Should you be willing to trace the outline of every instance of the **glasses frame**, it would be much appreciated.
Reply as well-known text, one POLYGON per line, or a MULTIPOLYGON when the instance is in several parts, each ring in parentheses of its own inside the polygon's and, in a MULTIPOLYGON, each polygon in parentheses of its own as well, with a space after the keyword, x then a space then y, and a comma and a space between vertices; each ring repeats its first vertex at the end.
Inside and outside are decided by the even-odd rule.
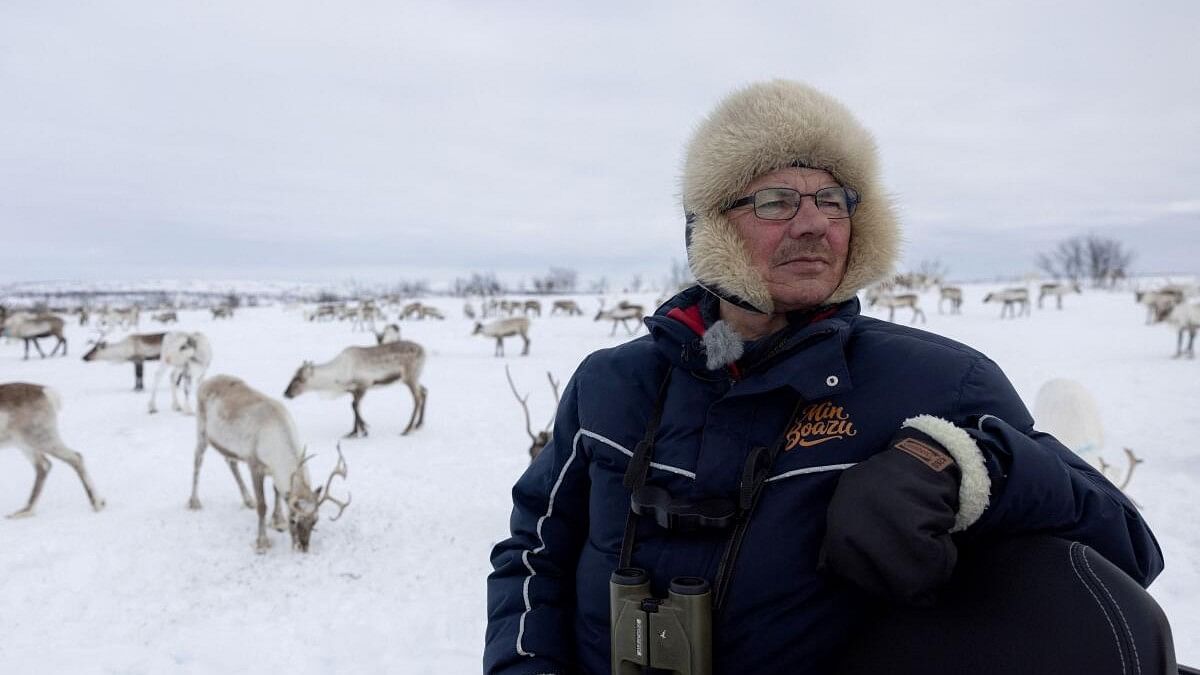
POLYGON ((778 221, 785 221, 790 220, 796 216, 803 204, 803 197, 812 197, 816 206, 816 196, 826 190, 837 189, 845 191, 847 202, 847 216, 832 216, 821 211, 818 205, 817 209, 826 217, 832 219, 843 219, 852 217, 860 201, 859 193, 852 188, 840 186, 831 186, 820 189, 814 193, 801 193, 793 188, 781 187, 769 187, 760 189, 749 195, 736 200, 724 209, 725 212, 748 205, 753 206, 757 195, 761 192, 772 190, 788 190, 797 194, 799 198, 795 210, 785 218, 767 218, 758 214, 757 208, 754 209, 755 216, 763 220, 778 221))

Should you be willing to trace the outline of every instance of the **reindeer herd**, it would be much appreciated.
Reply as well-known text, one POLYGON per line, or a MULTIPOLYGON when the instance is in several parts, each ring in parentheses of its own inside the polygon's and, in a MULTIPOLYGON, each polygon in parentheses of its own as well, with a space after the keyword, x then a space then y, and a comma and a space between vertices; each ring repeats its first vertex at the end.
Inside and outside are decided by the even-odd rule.
MULTIPOLYGON (((199 510, 198 481, 205 452, 211 445, 227 462, 245 506, 256 510, 259 521, 254 548, 259 554, 269 549, 266 481, 269 477, 275 498, 269 527, 290 533, 294 550, 307 551, 320 506, 328 502, 338 506, 336 520, 349 503, 330 495, 330 483, 348 472, 339 446, 338 463, 323 486, 314 487, 305 464, 308 458, 298 439, 294 422, 284 403, 256 390, 234 375, 206 376, 214 353, 206 334, 196 331, 134 332, 115 340, 107 337, 114 328, 137 329, 140 313, 135 309, 80 311, 81 322, 92 321, 98 332, 81 359, 85 362, 132 363, 135 392, 145 391, 144 370, 146 362, 158 362, 147 402, 147 412, 157 413, 157 394, 165 374, 171 394, 172 409, 197 419, 192 493, 186 506, 199 510), (241 466, 249 471, 250 487, 243 481, 241 466)), ((368 390, 401 381, 412 395, 413 409, 402 436, 423 427, 428 391, 420 380, 427 353, 420 344, 402 339, 400 324, 392 323, 375 333, 374 322, 388 319, 384 310, 369 301, 348 308, 320 305, 304 314, 308 321, 349 320, 354 330, 369 327, 376 337, 376 346, 350 346, 325 363, 302 362, 282 393, 287 400, 311 391, 331 396, 350 393, 353 425, 346 438, 367 437, 368 427, 359 407, 368 390)), ((54 390, 34 383, 0 384, 0 445, 16 445, 35 467, 34 487, 26 505, 9 517, 32 516, 51 466, 49 456, 70 464, 80 478, 93 509, 100 511, 105 505, 86 470, 82 456, 64 444, 57 429, 61 400, 54 390)), ((474 324, 474 334, 495 339, 495 356, 504 356, 504 338, 520 337, 523 342, 522 356, 529 354, 531 317, 541 317, 541 302, 492 300, 480 304, 479 315, 468 302, 463 316, 487 318, 474 324)), ((8 312, 0 306, 0 335, 24 341, 25 360, 31 347, 43 358, 68 354, 63 318, 47 312, 8 312), (47 337, 57 340, 47 355, 38 341, 47 337)), ((613 335, 619 322, 630 335, 638 329, 645 308, 625 301, 607 310, 602 300, 594 321, 611 321, 613 335)), ((396 320, 445 320, 444 314, 434 306, 413 302, 398 308, 396 320)), ((548 441, 551 423, 536 434, 530 425, 525 399, 517 397, 525 411, 532 460, 548 441)), ((575 300, 555 300, 548 315, 579 316, 583 313, 575 300)), ((233 320, 233 307, 222 306, 211 309, 211 320, 233 320)), ((177 312, 166 309, 151 316, 160 323, 178 323, 177 312)), ((557 400, 559 383, 548 373, 557 400)))

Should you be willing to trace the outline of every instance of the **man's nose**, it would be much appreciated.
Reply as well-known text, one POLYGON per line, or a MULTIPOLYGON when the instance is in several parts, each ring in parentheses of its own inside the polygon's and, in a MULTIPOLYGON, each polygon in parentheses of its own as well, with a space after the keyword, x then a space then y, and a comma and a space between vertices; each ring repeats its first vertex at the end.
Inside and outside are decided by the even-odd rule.
POLYGON ((793 218, 787 224, 787 235, 796 238, 807 235, 823 237, 829 225, 829 219, 817 209, 815 196, 805 194, 801 199, 800 206, 793 218))

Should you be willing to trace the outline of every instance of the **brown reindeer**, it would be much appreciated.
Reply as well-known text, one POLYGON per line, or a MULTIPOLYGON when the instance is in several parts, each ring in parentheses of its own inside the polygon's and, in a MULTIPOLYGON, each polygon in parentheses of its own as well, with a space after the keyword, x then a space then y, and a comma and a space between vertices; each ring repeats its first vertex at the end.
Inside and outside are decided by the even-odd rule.
POLYGON ((106 505, 91 483, 81 455, 67 447, 60 438, 57 425, 57 413, 61 407, 60 399, 54 391, 47 387, 26 383, 9 383, 0 385, 0 445, 17 445, 35 467, 35 480, 31 494, 25 507, 8 516, 14 518, 31 516, 52 465, 46 456, 52 456, 69 464, 79 476, 89 500, 96 512, 106 505))
POLYGON ((67 356, 67 341, 63 335, 64 321, 59 317, 48 314, 40 314, 16 313, 6 318, 0 329, 0 333, 11 337, 24 339, 24 360, 29 359, 29 347, 31 342, 41 358, 45 358, 46 354, 42 351, 38 340, 47 337, 55 337, 57 341, 49 356, 55 356, 61 346, 63 355, 67 356))

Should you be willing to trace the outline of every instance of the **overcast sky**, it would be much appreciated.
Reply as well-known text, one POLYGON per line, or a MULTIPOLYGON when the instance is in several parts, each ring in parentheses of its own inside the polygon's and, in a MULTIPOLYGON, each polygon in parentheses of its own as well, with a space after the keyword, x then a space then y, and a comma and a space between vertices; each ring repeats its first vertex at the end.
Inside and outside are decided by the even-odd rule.
POLYGON ((751 81, 780 77, 807 81, 844 101, 877 136, 888 185, 900 205, 906 233, 905 264, 940 259, 957 279, 977 279, 1032 271, 1035 254, 1076 233, 1116 237, 1136 252, 1135 272, 1198 273, 1200 263, 1200 1, 1182 0, 1137 4, 1125 1, 876 3, 632 2, 216 2, 2 0, 0 21, 0 280, 181 278, 334 280, 449 279, 479 270, 512 277, 566 265, 589 277, 664 276, 684 252, 678 191, 683 144, 702 116, 726 93, 751 81))

